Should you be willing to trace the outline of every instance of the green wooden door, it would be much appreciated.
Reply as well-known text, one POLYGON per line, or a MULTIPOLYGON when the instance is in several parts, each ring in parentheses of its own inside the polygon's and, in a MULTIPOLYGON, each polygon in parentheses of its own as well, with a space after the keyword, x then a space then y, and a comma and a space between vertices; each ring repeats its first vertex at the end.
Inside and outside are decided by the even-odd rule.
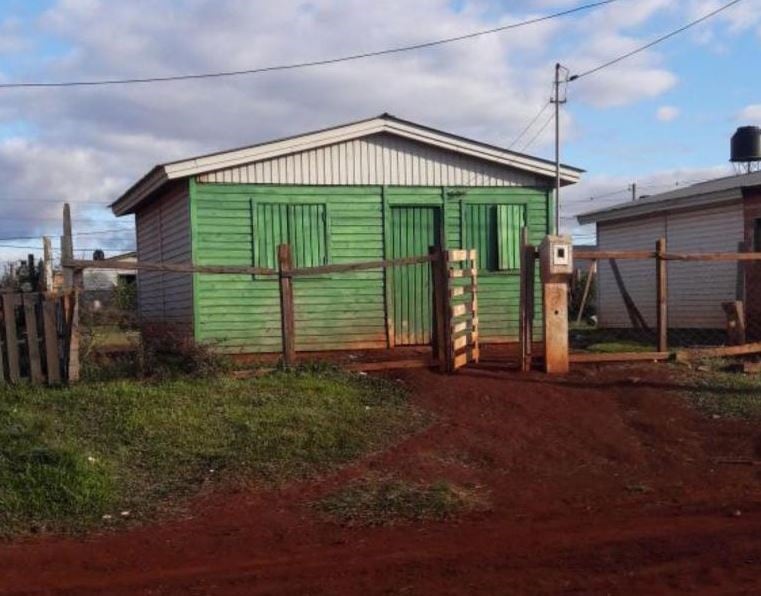
MULTIPOLYGON (((394 344, 398 346, 409 345, 422 345, 430 343, 433 324, 431 269, 428 263, 391 268, 392 301, 391 309, 393 313, 394 333, 394 344)), ((427 255, 430 246, 439 246, 439 209, 434 207, 406 206, 391 208, 391 259, 427 255)))

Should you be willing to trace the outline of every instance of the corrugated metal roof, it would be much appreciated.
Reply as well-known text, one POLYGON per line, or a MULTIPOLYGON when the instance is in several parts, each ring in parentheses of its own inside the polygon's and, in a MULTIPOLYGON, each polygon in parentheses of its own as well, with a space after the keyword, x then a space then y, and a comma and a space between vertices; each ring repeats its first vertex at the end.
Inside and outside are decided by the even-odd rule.
MULTIPOLYGON (((497 166, 525 171, 550 180, 554 177, 554 162, 516 152, 424 126, 386 114, 377 117, 318 131, 227 151, 200 156, 156 166, 111 205, 112 211, 117 215, 131 214, 140 203, 172 180, 205 174, 246 164, 251 164, 313 149, 381 133, 386 133, 488 162, 497 166)), ((566 165, 561 165, 561 180, 563 184, 571 184, 578 181, 583 170, 566 165)))
POLYGON ((761 186, 761 171, 752 173, 729 176, 715 179, 684 187, 606 208, 585 213, 577 216, 579 223, 583 225, 603 221, 614 221, 626 218, 642 216, 662 211, 715 204, 741 199, 743 188, 761 186))

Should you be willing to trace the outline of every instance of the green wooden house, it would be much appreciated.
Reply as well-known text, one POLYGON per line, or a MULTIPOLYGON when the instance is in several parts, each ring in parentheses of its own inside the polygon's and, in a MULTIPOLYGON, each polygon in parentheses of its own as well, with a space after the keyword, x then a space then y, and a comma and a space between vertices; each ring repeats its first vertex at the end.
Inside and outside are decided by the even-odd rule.
MULTIPOLYGON (((277 244, 291 243, 296 267, 355 262, 426 254, 430 246, 479 249, 479 314, 481 342, 503 342, 517 339, 520 229, 526 225, 535 244, 554 229, 554 163, 454 135, 386 115, 267 143, 156 166, 111 205, 116 216, 135 215, 139 261, 275 267, 277 244)), ((297 350, 363 349, 426 344, 431 340, 431 289, 427 265, 419 265, 386 271, 376 270, 296 279, 294 283, 297 350)), ((280 348, 278 283, 273 277, 140 272, 138 278, 139 314, 144 323, 171 324, 227 353, 277 352, 280 348)), ((582 170, 563 165, 560 178, 563 185, 578 182, 582 170)))

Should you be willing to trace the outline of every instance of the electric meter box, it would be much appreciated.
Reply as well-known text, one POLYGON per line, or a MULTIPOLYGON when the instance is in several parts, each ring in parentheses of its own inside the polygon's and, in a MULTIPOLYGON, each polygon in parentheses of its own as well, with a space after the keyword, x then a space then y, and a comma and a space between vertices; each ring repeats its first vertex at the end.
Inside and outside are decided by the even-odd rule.
POLYGON ((545 281, 552 277, 556 277, 560 280, 572 275, 573 271, 573 248, 570 236, 546 236, 540 247, 540 257, 542 277, 545 281))

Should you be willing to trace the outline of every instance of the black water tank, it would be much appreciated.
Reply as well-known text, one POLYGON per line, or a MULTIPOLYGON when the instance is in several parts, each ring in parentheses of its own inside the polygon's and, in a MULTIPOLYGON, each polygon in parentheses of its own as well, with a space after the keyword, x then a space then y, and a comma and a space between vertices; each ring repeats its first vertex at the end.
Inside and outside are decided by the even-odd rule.
POLYGON ((730 161, 735 162, 740 162, 761 161, 761 127, 755 126, 744 126, 738 128, 731 138, 731 156, 730 161))

